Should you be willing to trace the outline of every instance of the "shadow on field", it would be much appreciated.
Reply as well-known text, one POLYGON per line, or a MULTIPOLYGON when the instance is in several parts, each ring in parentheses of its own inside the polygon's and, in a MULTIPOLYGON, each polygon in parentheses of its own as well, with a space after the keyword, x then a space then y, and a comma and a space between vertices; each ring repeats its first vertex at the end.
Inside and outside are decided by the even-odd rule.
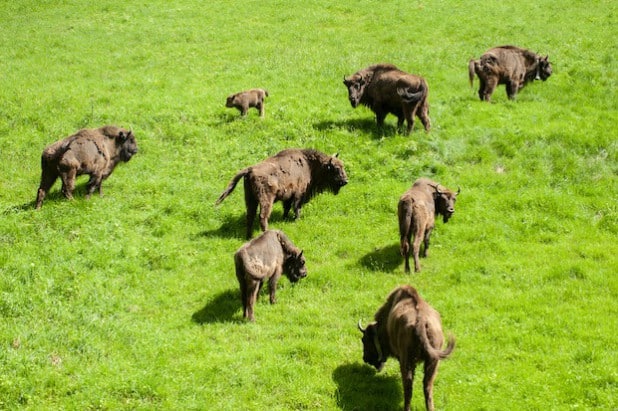
POLYGON ((338 366, 333 373, 333 379, 337 386, 335 394, 339 408, 346 410, 360 411, 383 410, 400 410, 400 405, 403 400, 403 395, 399 377, 397 376, 388 376, 376 373, 374 369, 367 365, 359 363, 351 363, 338 366))
POLYGON ((374 138, 378 139, 385 137, 397 135, 398 132, 396 126, 387 123, 381 128, 378 127, 374 117, 368 117, 370 118, 341 120, 327 120, 318 122, 314 124, 314 128, 320 131, 328 131, 334 129, 344 129, 349 131, 360 130, 371 133, 374 138))
MULTIPOLYGON (((36 201, 35 197, 37 196, 36 190, 33 194, 33 200, 22 204, 8 207, 1 212, 2 215, 6 215, 18 212, 33 210, 35 209, 36 201)), ((46 195, 42 206, 44 207, 46 203, 51 203, 59 201, 70 201, 65 198, 60 189, 51 191, 46 195)), ((76 185, 73 195, 76 199, 81 199, 85 198, 87 181, 76 185)), ((98 193, 94 193, 93 196, 98 196, 98 193)))
POLYGON ((227 290, 214 297, 201 309, 192 315, 192 320, 199 324, 223 322, 228 322, 233 321, 233 315, 242 308, 239 290, 227 290))
MULTIPOLYGON (((224 222, 219 228, 211 230, 206 230, 200 233, 201 236, 208 237, 233 238, 239 238, 244 239, 246 234, 246 215, 244 212, 242 215, 233 217, 229 215, 224 217, 224 222)), ((273 211, 269 219, 269 223, 284 220, 282 211, 280 209, 273 211)), ((259 212, 254 223, 254 237, 258 236, 261 232, 259 228, 259 212)), ((242 206, 244 207, 244 202, 242 206)))
POLYGON ((359 263, 370 270, 377 271, 394 271, 399 266, 402 261, 401 256, 400 258, 399 243, 394 244, 376 249, 360 258, 359 263))

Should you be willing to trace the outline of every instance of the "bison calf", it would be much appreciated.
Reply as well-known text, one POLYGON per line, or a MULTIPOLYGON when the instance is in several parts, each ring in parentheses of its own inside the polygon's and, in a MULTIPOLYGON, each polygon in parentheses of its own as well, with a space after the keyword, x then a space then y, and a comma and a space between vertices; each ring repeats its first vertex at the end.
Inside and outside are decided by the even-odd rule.
POLYGON ((489 101, 497 85, 505 84, 508 99, 514 99, 516 95, 526 84, 535 80, 546 80, 552 75, 552 67, 547 56, 543 57, 528 50, 514 46, 507 45, 493 48, 484 53, 478 60, 470 60, 468 66, 470 86, 473 85, 474 73, 478 76, 480 84, 478 93, 480 100, 489 101))
POLYGON ((253 308, 263 284, 267 279, 269 284, 270 303, 274 304, 276 300, 275 296, 277 283, 283 272, 291 282, 296 282, 307 275, 303 251, 297 248, 282 231, 274 230, 267 230, 260 236, 243 245, 234 255, 236 274, 240 286, 243 309, 243 317, 255 321, 253 308))
POLYGON ((308 149, 287 149, 253 166, 248 167, 238 172, 218 199, 215 204, 220 204, 234 189, 240 179, 244 178, 245 201, 247 210, 247 238, 251 238, 258 205, 260 206, 260 226, 263 231, 268 230, 268 222, 274 202, 282 200, 284 209, 284 217, 288 216, 289 211, 293 206, 295 218, 299 218, 302 205, 306 203, 315 195, 327 189, 335 194, 348 182, 343 163, 335 156, 330 156, 316 150, 308 149))
POLYGON ((360 320, 357 327, 362 331, 363 355, 364 362, 373 366, 380 371, 389 356, 399 359, 404 395, 404 410, 409 411, 412 395, 414 374, 417 363, 424 362, 424 377, 423 382, 426 410, 433 410, 433 385, 437 372, 439 361, 448 357, 455 347, 455 339, 450 335, 446 349, 442 350, 444 339, 439 313, 421 298, 416 289, 408 285, 404 285, 397 288, 390 293, 385 304, 376 313, 373 322, 363 329, 360 320))
POLYGON ((260 117, 264 117, 264 98, 269 96, 268 91, 266 90, 257 88, 241 92, 228 96, 226 100, 226 107, 230 108, 235 107, 241 112, 241 116, 246 116, 248 109, 253 107, 257 109, 259 112, 260 117))
POLYGON ((96 129, 82 129, 73 135, 49 145, 42 153, 41 162, 42 174, 36 200, 36 209, 40 208, 47 193, 60 176, 62 183, 62 192, 66 198, 71 199, 74 190, 76 176, 87 174, 91 177, 87 184, 86 199, 96 190, 102 195, 101 187, 102 181, 109 177, 118 163, 129 161, 138 151, 137 145, 133 132, 114 126, 106 126, 96 129))
POLYGON ((416 273, 420 271, 419 253, 421 241, 425 242, 421 257, 426 257, 429 246, 431 233, 435 225, 435 217, 436 213, 443 216, 444 224, 448 221, 455 211, 454 207, 459 190, 455 193, 428 179, 423 178, 416 180, 411 188, 401 196, 398 205, 398 214, 400 237, 400 251, 405 260, 405 273, 410 272, 409 260, 411 235, 415 235, 412 247, 416 273))

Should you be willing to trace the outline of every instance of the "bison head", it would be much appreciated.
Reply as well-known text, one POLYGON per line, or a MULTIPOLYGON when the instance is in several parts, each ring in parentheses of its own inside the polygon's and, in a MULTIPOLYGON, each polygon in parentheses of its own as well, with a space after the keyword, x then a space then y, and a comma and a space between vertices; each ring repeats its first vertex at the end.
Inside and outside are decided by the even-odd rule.
POLYGON ((361 322, 359 319, 358 326, 359 330, 363 333, 362 339, 363 347, 363 361, 368 364, 374 366, 379 371, 382 369, 386 361, 384 357, 380 342, 379 343, 377 323, 371 323, 366 328, 362 328, 361 322))
POLYGON ((230 108, 234 107, 236 94, 235 94, 227 97, 226 102, 226 107, 230 108))
POLYGON ((434 194, 435 209, 437 213, 443 215, 443 222, 446 224, 455 211, 455 204, 457 196, 460 192, 460 187, 456 193, 451 191, 447 189, 441 189, 438 184, 434 186, 431 186, 435 189, 434 194))
POLYGON ((360 103, 365 91, 366 86, 370 83, 370 76, 364 76, 357 74, 349 77, 344 77, 343 83, 345 84, 348 89, 348 97, 351 104, 353 108, 356 108, 360 103))
POLYGON ((348 183, 348 179, 345 171, 344 166, 342 161, 338 159, 338 154, 334 154, 328 161, 326 166, 327 178, 330 188, 334 194, 338 194, 339 190, 348 183))
POLYGON ((548 60, 548 56, 547 54, 544 58, 540 58, 538 65, 538 76, 539 76, 541 80, 545 81, 546 80, 551 76, 552 72, 552 68, 551 64, 548 60))
POLYGON ((305 259, 303 255, 303 251, 298 252, 300 253, 290 255, 285 262, 285 271, 290 281, 294 283, 307 276, 307 271, 305 263, 305 259))
POLYGON ((132 131, 120 131, 117 136, 115 141, 118 147, 120 159, 124 162, 128 162, 138 151, 136 140, 132 131))

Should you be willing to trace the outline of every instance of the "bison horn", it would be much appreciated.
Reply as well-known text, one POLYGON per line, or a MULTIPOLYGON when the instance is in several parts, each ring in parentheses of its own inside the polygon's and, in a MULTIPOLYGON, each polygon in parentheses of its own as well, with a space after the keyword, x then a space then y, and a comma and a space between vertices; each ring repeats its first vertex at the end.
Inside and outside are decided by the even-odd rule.
POLYGON ((363 328, 362 325, 361 321, 363 320, 359 319, 358 324, 358 328, 361 332, 365 333, 366 329, 367 328, 363 328))
POLYGON ((461 191, 460 185, 459 187, 458 185, 458 190, 456 194, 459 195, 461 191))

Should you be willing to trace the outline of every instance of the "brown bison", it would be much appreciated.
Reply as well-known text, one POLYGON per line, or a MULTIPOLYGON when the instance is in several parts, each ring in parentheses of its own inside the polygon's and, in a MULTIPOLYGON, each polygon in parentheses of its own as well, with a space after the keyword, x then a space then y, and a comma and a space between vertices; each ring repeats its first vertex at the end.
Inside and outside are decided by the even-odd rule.
POLYGON ((101 186, 102 182, 109 177, 119 162, 128 162, 138 151, 137 144, 132 131, 113 126, 106 126, 96 129, 82 129, 73 135, 49 145, 42 153, 41 162, 42 173, 36 201, 36 209, 40 208, 47 193, 60 176, 62 183, 62 192, 66 198, 71 199, 74 189, 76 176, 87 174, 91 177, 87 184, 86 199, 96 190, 102 195, 101 186))
POLYGON ((404 285, 397 288, 390 293, 385 304, 377 311, 374 317, 375 321, 363 329, 360 320, 357 327, 362 331, 363 355, 364 362, 373 366, 380 371, 389 356, 399 359, 404 395, 404 410, 409 411, 412 395, 414 374, 417 363, 424 362, 424 377, 423 381, 426 410, 433 410, 433 385, 437 372, 439 361, 448 357, 455 347, 455 339, 450 335, 446 349, 442 350, 444 339, 439 313, 420 297, 416 289, 408 285, 404 285))
POLYGON ((246 243, 235 253, 234 258, 237 278, 239 282, 243 307, 243 317, 255 321, 253 308, 264 281, 268 280, 270 297, 270 303, 274 304, 276 300, 275 294, 278 280, 284 272, 291 282, 296 282, 307 275, 303 251, 297 248, 282 231, 274 230, 267 230, 260 236, 246 243))
POLYGON ((453 192, 426 178, 422 178, 415 181, 412 187, 401 196, 398 205, 398 214, 400 237, 400 251, 405 260, 405 273, 410 272, 409 260, 411 235, 415 235, 412 247, 416 273, 420 271, 419 253, 421 241, 425 242, 421 257, 426 257, 429 246, 430 236, 435 224, 435 214, 442 215, 445 224, 455 211, 454 206, 460 190, 453 192))
POLYGON ((484 53, 478 60, 470 60, 468 66, 470 86, 472 87, 475 72, 479 79, 480 85, 478 93, 480 100, 490 101, 491 96, 498 84, 505 84, 508 99, 514 99, 516 95, 526 84, 535 80, 546 80, 552 75, 552 67, 547 56, 543 57, 528 50, 514 46, 507 45, 493 48, 484 53))
POLYGON ((353 109, 362 103, 376 113, 377 126, 382 127, 386 116, 390 113, 398 117, 397 125, 400 130, 405 119, 407 123, 407 134, 413 129, 415 115, 419 117, 426 131, 430 130, 430 120, 428 114, 428 87, 424 78, 401 71, 395 65, 383 63, 370 66, 357 72, 349 77, 344 77, 343 81, 348 89, 348 96, 353 109))
POLYGON ((342 163, 336 156, 330 156, 313 149, 286 149, 258 164, 248 167, 238 172, 218 199, 215 204, 220 204, 234 189, 240 179, 244 178, 245 201, 247 210, 247 238, 251 238, 253 230, 253 225, 258 205, 260 206, 260 226, 263 231, 268 230, 268 221, 273 205, 276 201, 283 201, 284 217, 288 216, 289 211, 293 207, 296 220, 300 215, 300 208, 315 195, 326 190, 338 194, 340 188, 347 184, 348 180, 342 163))
POLYGON ((241 116, 246 116, 248 109, 253 107, 257 109, 259 112, 260 117, 264 117, 264 98, 269 96, 268 91, 266 90, 257 88, 241 92, 228 96, 226 100, 226 107, 230 108, 235 107, 241 112, 241 116))

